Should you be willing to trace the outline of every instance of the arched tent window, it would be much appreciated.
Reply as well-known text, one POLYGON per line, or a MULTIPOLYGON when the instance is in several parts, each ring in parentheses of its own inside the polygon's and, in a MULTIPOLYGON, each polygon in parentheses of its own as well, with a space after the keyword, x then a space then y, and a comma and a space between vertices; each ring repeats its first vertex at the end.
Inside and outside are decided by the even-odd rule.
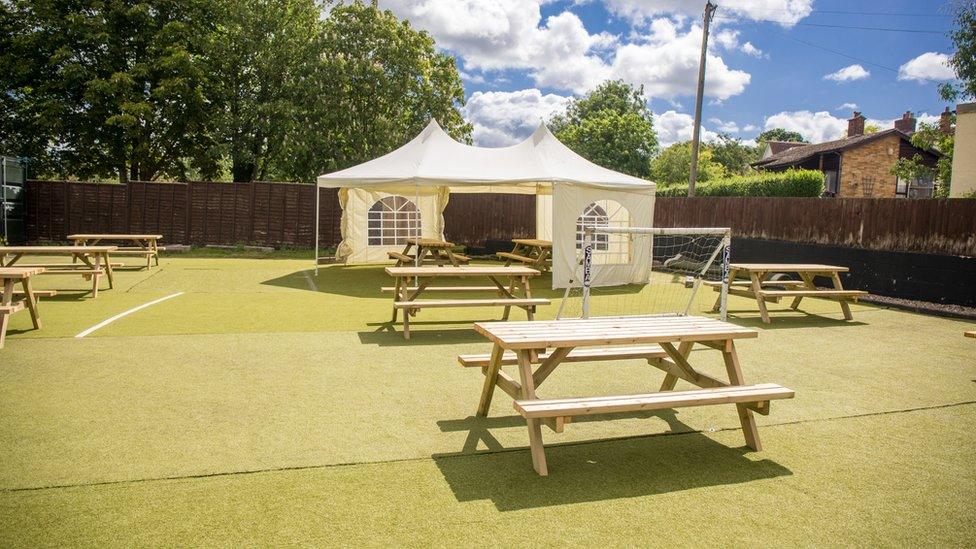
MULTIPOLYGON (((627 209, 617 202, 612 200, 601 200, 589 204, 583 210, 576 223, 576 249, 581 250, 584 245, 586 237, 583 228, 588 227, 630 227, 630 215, 627 209)), ((593 259, 596 264, 626 264, 630 262, 631 256, 631 240, 630 235, 622 234, 595 233, 593 237, 593 259)))
POLYGON ((401 196, 396 195, 383 198, 374 203, 369 209, 367 217, 367 230, 368 246, 396 246, 406 244, 407 237, 420 237, 421 221, 420 211, 415 203, 401 196))

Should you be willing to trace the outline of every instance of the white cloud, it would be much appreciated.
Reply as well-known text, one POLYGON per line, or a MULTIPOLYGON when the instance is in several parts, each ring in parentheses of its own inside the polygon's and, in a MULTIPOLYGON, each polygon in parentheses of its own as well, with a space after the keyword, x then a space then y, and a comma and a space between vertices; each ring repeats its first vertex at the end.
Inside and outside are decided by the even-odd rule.
POLYGON ((799 132, 804 138, 813 143, 817 143, 840 138, 846 136, 847 126, 847 120, 835 117, 826 111, 813 112, 805 110, 791 112, 785 111, 773 115, 766 118, 764 124, 765 129, 779 128, 799 132))
POLYGON ((858 104, 851 102, 846 102, 834 109, 835 111, 854 110, 858 108, 858 104))
POLYGON ((751 44, 751 42, 746 42, 741 46, 740 51, 750 56, 758 58, 765 56, 762 51, 751 44))
POLYGON ((740 131, 740 129, 736 122, 732 121, 724 121, 718 118, 709 118, 709 122, 711 122, 718 131, 728 133, 736 133, 740 131))
MULTIPOLYGON (((693 25, 688 32, 666 40, 657 32, 647 35, 645 43, 631 43, 620 46, 613 61, 611 76, 634 84, 643 84, 649 96, 667 98, 682 94, 693 95, 696 91, 702 29, 693 25)), ((705 94, 721 100, 742 93, 752 77, 746 72, 729 68, 719 56, 709 53, 707 57, 707 73, 705 94)))
MULTIPOLYGON (((526 70, 536 86, 583 93, 609 78, 618 78, 633 84, 643 84, 648 95, 665 99, 695 91, 702 28, 693 25, 683 34, 675 22, 667 18, 654 19, 643 32, 633 31, 629 44, 606 32, 591 34, 577 15, 567 10, 542 20, 540 5, 545 0, 387 0, 383 5, 416 26, 432 33, 439 46, 457 54, 465 71, 514 69, 526 70)), ((705 93, 720 100, 743 92, 750 80, 749 73, 729 68, 718 54, 713 51, 708 54, 708 76, 705 93)), ((723 41, 738 43, 737 31, 728 31, 723 41)))
MULTIPOLYGON (((674 143, 691 140, 693 132, 694 119, 691 115, 684 113, 680 113, 673 110, 668 111, 654 115, 654 126, 661 148, 666 147, 674 143)), ((703 141, 711 141, 717 139, 718 135, 713 131, 708 130, 702 126, 701 137, 703 141)))
MULTIPOLYGON (((811 13, 813 0, 723 0, 716 12, 716 17, 729 18, 742 18, 756 20, 774 20, 783 26, 790 27, 811 13)), ((657 15, 672 14, 701 19, 703 3, 686 0, 607 0, 606 5, 609 11, 636 24, 643 24, 657 15)))
POLYGON ((540 123, 546 121, 554 114, 564 110, 569 98, 554 94, 543 94, 537 89, 533 88, 511 92, 475 92, 468 100, 464 109, 464 116, 473 126, 473 136, 475 144, 481 146, 496 147, 512 145, 524 139, 534 131, 540 123))
POLYGON ((758 130, 759 128, 758 126, 751 124, 746 124, 748 125, 744 126, 742 130, 745 132, 750 132, 758 130))
POLYGON ((740 51, 754 57, 759 58, 763 57, 763 52, 749 42, 741 43, 739 39, 741 33, 737 30, 726 29, 722 29, 715 33, 710 41, 711 45, 723 48, 729 51, 740 51))
POLYGON ((837 81, 838 82, 843 82, 859 80, 867 78, 870 76, 870 72, 859 64, 853 64, 838 70, 838 71, 824 75, 824 79, 837 81))
POLYGON ((956 76, 953 70, 948 64, 950 56, 947 54, 932 52, 926 52, 912 59, 900 66, 898 80, 913 80, 921 82, 928 81, 942 81, 955 79, 956 76))

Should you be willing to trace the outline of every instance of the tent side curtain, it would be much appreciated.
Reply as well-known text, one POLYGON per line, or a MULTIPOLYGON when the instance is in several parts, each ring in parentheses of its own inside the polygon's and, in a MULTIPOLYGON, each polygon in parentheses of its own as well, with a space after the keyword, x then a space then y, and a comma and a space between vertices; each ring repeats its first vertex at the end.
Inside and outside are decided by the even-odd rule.
POLYGON ((416 237, 444 240, 443 212, 449 199, 449 192, 446 188, 436 189, 419 189, 415 187, 408 192, 393 193, 360 189, 340 189, 340 203, 342 207, 341 230, 342 240, 337 249, 336 259, 348 263, 377 263, 389 261, 388 252, 402 252, 407 238, 416 237))

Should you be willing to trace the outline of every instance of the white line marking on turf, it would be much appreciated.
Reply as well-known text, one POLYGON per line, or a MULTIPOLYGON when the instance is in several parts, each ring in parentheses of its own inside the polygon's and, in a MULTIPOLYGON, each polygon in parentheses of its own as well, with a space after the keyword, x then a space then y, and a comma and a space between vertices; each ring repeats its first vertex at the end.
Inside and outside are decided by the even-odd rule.
POLYGON ((309 271, 303 271, 304 276, 307 282, 309 289, 313 291, 318 292, 317 286, 309 271))
POLYGON ((118 314, 99 323, 81 332, 74 337, 76 338, 82 338, 94 332, 115 321, 145 308, 184 294, 184 292, 178 292, 149 302, 148 302, 118 314))

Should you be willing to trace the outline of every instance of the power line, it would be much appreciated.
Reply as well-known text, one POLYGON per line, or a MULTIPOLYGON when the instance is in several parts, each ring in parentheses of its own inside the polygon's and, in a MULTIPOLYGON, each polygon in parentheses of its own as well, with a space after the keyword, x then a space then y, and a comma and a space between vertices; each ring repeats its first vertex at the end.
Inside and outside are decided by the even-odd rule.
POLYGON ((801 39, 790 37, 794 41, 841 56, 847 58, 876 67, 893 72, 898 73, 898 69, 893 68, 860 58, 813 43, 801 39))
MULTIPOLYGON (((752 19, 753 21, 764 22, 769 22, 790 25, 830 28, 845 29, 862 30, 924 34, 936 34, 943 35, 949 32, 948 30, 910 29, 906 28, 873 27, 849 25, 840 25, 816 23, 807 23, 803 22, 793 23, 793 21, 769 19, 752 19)), ((716 18, 717 21, 730 22, 741 22, 741 19, 730 18, 720 19, 716 18)))

